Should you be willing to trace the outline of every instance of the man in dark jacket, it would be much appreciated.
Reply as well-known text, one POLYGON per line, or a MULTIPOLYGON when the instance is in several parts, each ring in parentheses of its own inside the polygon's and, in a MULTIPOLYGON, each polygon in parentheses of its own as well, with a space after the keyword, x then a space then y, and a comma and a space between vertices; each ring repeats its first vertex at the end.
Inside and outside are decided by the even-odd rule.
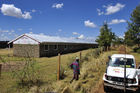
POLYGON ((79 79, 80 70, 79 67, 79 58, 77 56, 75 62, 73 62, 70 66, 73 70, 73 77, 71 81, 70 82, 71 84, 74 79, 77 80, 79 79))

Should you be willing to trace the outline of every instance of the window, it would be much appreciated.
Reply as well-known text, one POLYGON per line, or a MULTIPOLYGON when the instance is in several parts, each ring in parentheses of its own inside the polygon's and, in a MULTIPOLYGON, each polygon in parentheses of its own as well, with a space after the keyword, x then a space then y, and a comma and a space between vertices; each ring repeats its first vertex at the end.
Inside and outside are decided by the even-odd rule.
POLYGON ((49 45, 44 45, 44 50, 47 51, 49 50, 49 45))
POLYGON ((66 50, 67 49, 67 45, 64 45, 64 49, 66 50))
MULTIPOLYGON (((109 66, 116 67, 124 67, 124 60, 121 59, 123 58, 112 58, 111 60, 110 58, 109 65, 109 66)), ((132 59, 127 58, 126 61, 127 59, 126 64, 126 68, 135 68, 134 60, 132 59)))
POLYGON ((54 45, 54 49, 57 50, 58 49, 58 45, 54 45))

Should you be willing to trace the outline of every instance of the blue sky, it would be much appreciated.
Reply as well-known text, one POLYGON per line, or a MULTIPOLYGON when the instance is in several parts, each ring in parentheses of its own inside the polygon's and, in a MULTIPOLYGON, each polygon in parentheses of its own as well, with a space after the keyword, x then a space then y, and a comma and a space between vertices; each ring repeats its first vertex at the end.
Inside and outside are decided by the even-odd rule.
POLYGON ((114 32, 119 36, 123 36, 124 33, 127 29, 127 25, 126 21, 129 21, 130 15, 135 8, 140 2, 139 0, 0 0, 0 40, 10 40, 18 36, 19 35, 26 33, 43 34, 52 36, 69 37, 77 37, 80 39, 87 38, 91 38, 95 39, 99 34, 100 26, 102 26, 104 21, 108 21, 109 27, 113 29, 111 30, 114 32))

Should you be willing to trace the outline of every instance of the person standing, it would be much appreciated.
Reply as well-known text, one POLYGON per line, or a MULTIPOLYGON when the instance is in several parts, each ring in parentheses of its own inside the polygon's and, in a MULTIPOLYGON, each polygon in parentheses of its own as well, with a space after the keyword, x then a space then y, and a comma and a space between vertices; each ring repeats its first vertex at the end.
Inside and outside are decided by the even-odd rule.
POLYGON ((80 71, 79 66, 79 58, 77 56, 76 59, 70 66, 73 70, 73 77, 71 81, 69 82, 72 83, 74 79, 77 80, 79 80, 80 71))

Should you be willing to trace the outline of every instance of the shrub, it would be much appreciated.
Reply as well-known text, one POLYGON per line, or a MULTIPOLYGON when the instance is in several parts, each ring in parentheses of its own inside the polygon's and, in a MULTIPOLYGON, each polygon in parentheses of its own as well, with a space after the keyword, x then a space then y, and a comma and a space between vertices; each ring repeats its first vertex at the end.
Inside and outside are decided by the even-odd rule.
POLYGON ((132 51, 140 53, 140 48, 138 47, 136 47, 132 49, 134 50, 132 51))
POLYGON ((36 64, 37 64, 36 60, 33 58, 27 57, 29 58, 25 58, 23 62, 24 62, 24 65, 17 70, 13 70, 12 73, 14 78, 17 78, 17 81, 18 87, 25 87, 29 88, 33 86, 34 85, 35 85, 39 86, 41 82, 40 80, 39 73, 38 69, 36 64))
POLYGON ((65 71, 64 67, 61 66, 60 71, 60 79, 64 79, 66 75, 65 76, 65 71))
POLYGON ((80 63, 85 62, 83 61, 88 61, 89 59, 90 53, 86 53, 85 56, 83 56, 80 63))
POLYGON ((140 53, 140 47, 137 51, 137 53, 140 53))
POLYGON ((101 55, 101 50, 102 49, 98 48, 94 50, 93 53, 93 57, 95 58, 99 57, 100 53, 101 55))

